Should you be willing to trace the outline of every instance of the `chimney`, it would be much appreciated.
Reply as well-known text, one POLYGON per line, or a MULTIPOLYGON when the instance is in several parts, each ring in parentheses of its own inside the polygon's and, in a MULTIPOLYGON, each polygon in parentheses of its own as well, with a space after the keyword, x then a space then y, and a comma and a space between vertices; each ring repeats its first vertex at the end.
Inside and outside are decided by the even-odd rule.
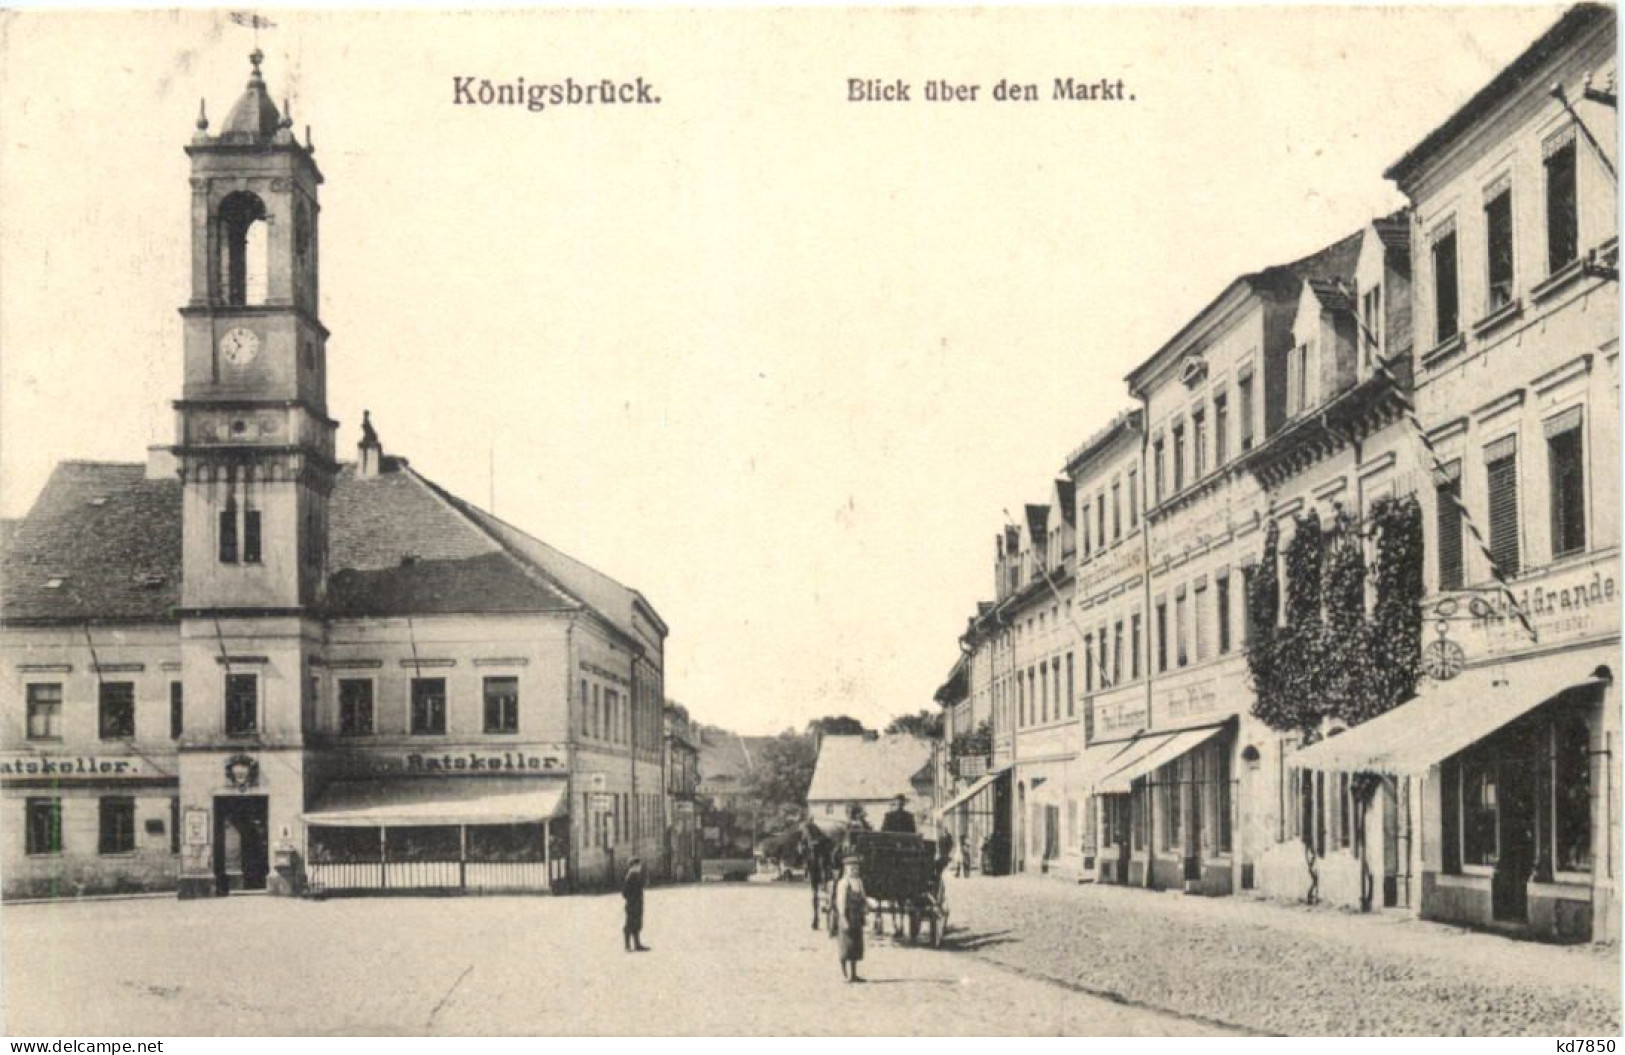
POLYGON ((370 411, 364 410, 362 425, 362 438, 358 445, 359 454, 358 461, 358 473, 363 478, 377 477, 383 470, 384 453, 377 434, 370 423, 370 411))
POLYGON ((145 479, 151 481, 176 479, 179 473, 179 462, 171 447, 163 445, 152 445, 147 448, 148 454, 145 475, 145 479))

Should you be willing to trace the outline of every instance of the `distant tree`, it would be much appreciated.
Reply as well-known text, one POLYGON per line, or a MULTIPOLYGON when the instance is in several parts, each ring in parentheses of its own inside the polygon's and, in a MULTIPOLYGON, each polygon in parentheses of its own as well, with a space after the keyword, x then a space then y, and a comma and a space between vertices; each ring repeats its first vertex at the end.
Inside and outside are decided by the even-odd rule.
POLYGON ((826 735, 865 735, 868 731, 859 720, 846 715, 821 717, 810 722, 807 728, 807 734, 814 737, 826 735))
POLYGON ((929 739, 940 739, 943 727, 942 712, 923 709, 916 713, 894 717, 884 730, 886 734, 907 734, 929 739))
POLYGON ((813 737, 787 730, 757 749, 753 767, 746 783, 759 809, 776 812, 785 807, 798 810, 804 806, 816 761, 816 750, 813 737))

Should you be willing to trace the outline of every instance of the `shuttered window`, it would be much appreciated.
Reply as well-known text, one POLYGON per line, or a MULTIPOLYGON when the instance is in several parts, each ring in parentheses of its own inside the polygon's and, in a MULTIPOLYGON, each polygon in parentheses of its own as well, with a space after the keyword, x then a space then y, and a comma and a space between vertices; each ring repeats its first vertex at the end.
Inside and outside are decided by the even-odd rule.
POLYGON ((1486 448, 1489 513, 1489 544, 1492 557, 1503 575, 1510 577, 1519 572, 1520 552, 1518 530, 1517 461, 1514 437, 1508 437, 1486 448))
POLYGON ((1583 551, 1586 543, 1583 455, 1580 408, 1573 408, 1546 423, 1549 464, 1552 550, 1555 557, 1583 551))
POLYGON ((1456 461, 1445 467, 1436 479, 1437 511, 1436 515, 1439 588, 1443 590, 1459 589, 1464 583, 1461 515, 1457 500, 1460 496, 1460 462, 1456 461))
POLYGON ((1441 344, 1455 336, 1459 329, 1457 262, 1457 245, 1455 232, 1453 228, 1433 241, 1432 252, 1436 320, 1435 341, 1441 344))

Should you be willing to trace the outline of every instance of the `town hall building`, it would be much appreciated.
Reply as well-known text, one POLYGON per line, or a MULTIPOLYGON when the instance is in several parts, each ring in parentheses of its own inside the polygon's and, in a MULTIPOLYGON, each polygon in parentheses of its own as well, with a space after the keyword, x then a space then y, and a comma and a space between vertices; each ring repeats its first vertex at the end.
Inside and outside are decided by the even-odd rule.
POLYGON ((340 462, 326 400, 327 332, 319 316, 319 168, 267 91, 256 50, 247 87, 216 134, 201 113, 191 143, 191 296, 184 306, 184 369, 175 445, 151 449, 145 465, 63 461, 5 544, 0 619, 0 865, 7 899, 172 888, 186 898, 257 889, 296 894, 364 890, 551 890, 605 883, 635 854, 659 871, 665 839, 663 655, 667 626, 644 596, 451 494, 388 453, 365 414, 355 462, 340 462))

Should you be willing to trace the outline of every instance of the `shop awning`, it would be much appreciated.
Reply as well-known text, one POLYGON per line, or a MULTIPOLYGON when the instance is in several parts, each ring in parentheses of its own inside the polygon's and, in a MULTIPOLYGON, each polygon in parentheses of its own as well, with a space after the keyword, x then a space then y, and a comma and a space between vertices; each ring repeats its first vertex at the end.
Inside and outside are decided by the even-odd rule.
POLYGON ((938 816, 942 815, 964 803, 984 790, 1010 769, 1010 764, 1006 764, 991 771, 979 779, 963 792, 951 799, 938 809, 938 816))
POLYGON ((1073 782, 1074 786, 1084 791, 1086 795, 1101 793, 1099 787, 1101 780, 1140 752, 1148 741, 1161 741, 1161 737, 1152 736, 1139 739, 1093 745, 1084 750, 1079 759, 1079 770, 1073 782))
POLYGON ((495 778, 421 779, 334 782, 323 791, 314 807, 302 816, 310 825, 382 827, 535 823, 564 814, 566 803, 564 781, 551 780, 495 778))
POLYGON ((1305 768, 1350 772, 1369 771, 1394 775, 1424 775, 1431 766, 1459 752, 1539 706, 1568 693, 1594 692, 1609 680, 1596 674, 1610 662, 1617 662, 1617 652, 1596 650, 1471 669, 1448 682, 1429 682, 1418 697, 1374 719, 1301 750, 1287 759, 1289 765, 1305 768))
POLYGON ((1220 733, 1226 727, 1221 725, 1177 731, 1163 736, 1147 738, 1135 751, 1124 753, 1124 761, 1097 783, 1096 790, 1098 794, 1123 794, 1131 792, 1133 782, 1201 745, 1220 733))

